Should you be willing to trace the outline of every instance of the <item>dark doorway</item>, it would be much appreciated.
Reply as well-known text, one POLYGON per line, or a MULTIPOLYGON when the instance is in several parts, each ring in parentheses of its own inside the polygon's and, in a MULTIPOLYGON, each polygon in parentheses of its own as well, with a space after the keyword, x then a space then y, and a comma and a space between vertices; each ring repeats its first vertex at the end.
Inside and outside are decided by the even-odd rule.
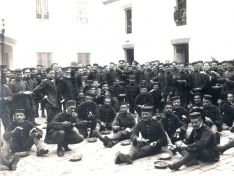
POLYGON ((132 48, 128 48, 130 49, 124 49, 125 51, 125 57, 127 62, 131 65, 134 59, 134 49, 132 48))
POLYGON ((174 47, 174 58, 175 58, 174 60, 179 63, 183 63, 185 64, 189 62, 189 47, 188 43, 183 43, 185 44, 175 44, 174 47))

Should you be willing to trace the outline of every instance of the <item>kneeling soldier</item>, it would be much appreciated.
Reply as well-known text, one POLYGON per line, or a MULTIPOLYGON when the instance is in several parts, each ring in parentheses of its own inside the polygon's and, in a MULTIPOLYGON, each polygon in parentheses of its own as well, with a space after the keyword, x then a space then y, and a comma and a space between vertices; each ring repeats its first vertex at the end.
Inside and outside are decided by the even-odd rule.
POLYGON ((83 141, 83 136, 79 134, 78 129, 80 126, 84 125, 84 122, 82 122, 78 119, 78 115, 75 111, 76 107, 76 102, 72 100, 66 102, 65 107, 66 105, 66 110, 67 111, 58 113, 50 122, 47 127, 47 134, 45 140, 46 143, 51 144, 56 144, 58 145, 57 152, 58 156, 64 156, 64 152, 66 151, 70 151, 72 149, 68 148, 68 144, 74 144, 79 143, 83 141))

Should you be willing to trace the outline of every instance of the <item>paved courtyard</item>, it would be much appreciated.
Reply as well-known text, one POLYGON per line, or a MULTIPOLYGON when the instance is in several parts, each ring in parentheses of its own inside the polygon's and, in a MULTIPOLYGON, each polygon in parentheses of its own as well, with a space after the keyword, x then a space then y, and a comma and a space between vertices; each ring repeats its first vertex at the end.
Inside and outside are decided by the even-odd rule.
MULTIPOLYGON (((45 145, 50 151, 48 155, 44 157, 36 157, 36 150, 35 146, 32 148, 31 155, 21 159, 18 164, 17 171, 0 171, 0 176, 61 176, 76 175, 83 176, 89 175, 98 176, 100 175, 105 176, 114 175, 118 176, 137 175, 141 176, 146 175, 148 176, 153 175, 183 175, 181 174, 190 175, 234 175, 234 149, 231 149, 225 152, 221 157, 219 162, 212 164, 208 165, 203 163, 199 163, 199 165, 188 167, 183 167, 178 171, 172 171, 169 169, 155 169, 153 163, 159 158, 157 155, 141 159, 134 161, 132 165, 123 164, 117 165, 114 164, 114 157, 116 152, 120 151, 126 153, 130 146, 122 146, 120 143, 112 148, 105 148, 102 143, 98 141, 94 143, 88 143, 85 139, 82 143, 74 145, 69 145, 72 151, 65 153, 65 157, 58 157, 56 153, 56 145, 45 145), (75 154, 82 154, 83 157, 81 161, 76 162, 72 162, 68 160, 75 154)), ((221 143, 222 144, 226 143, 230 138, 234 138, 234 134, 227 131, 222 132, 221 143)), ((42 125, 38 127, 43 127, 45 124, 45 118, 37 118, 36 120, 42 125)), ((175 155, 169 162, 174 161, 181 157, 180 155, 175 155)))

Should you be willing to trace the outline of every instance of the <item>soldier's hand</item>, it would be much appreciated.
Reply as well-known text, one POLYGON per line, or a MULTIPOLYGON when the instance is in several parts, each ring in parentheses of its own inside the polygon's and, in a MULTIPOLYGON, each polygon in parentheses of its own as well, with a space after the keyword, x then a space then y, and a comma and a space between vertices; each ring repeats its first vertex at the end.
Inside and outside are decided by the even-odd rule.
POLYGON ((71 127, 73 125, 69 122, 67 121, 63 121, 65 122, 62 122, 62 126, 65 127, 71 127))
POLYGON ((103 127, 106 127, 106 123, 102 122, 100 122, 103 127))
POLYGON ((72 117, 77 117, 79 115, 75 112, 72 112, 71 116, 72 114, 72 117))
POLYGON ((12 132, 12 133, 16 133, 21 131, 23 128, 21 127, 16 127, 12 132))
POLYGON ((12 99, 12 97, 5 97, 6 102, 7 101, 11 101, 12 99))
POLYGON ((151 142, 150 145, 151 147, 155 147, 157 144, 156 140, 155 142, 151 142))
POLYGON ((118 130, 120 129, 120 126, 112 126, 112 129, 117 131, 118 130))
POLYGON ((125 131, 130 132, 131 132, 131 129, 130 128, 126 128, 125 131))

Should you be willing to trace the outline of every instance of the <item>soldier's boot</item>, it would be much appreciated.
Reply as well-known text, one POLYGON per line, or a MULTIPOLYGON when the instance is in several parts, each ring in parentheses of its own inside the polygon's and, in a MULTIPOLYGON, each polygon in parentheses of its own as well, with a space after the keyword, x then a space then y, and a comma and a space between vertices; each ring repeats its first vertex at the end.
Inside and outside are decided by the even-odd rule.
POLYGON ((222 146, 218 146, 219 153, 222 154, 227 150, 233 147, 234 147, 234 139, 231 140, 226 144, 222 146))
POLYGON ((63 157, 65 153, 64 149, 63 149, 62 145, 58 144, 57 153, 57 154, 59 157, 63 157))
POLYGON ((68 144, 63 144, 63 147, 65 151, 71 151, 71 150, 68 146, 68 144))
POLYGON ((198 153, 188 154, 185 156, 180 160, 174 163, 168 165, 168 168, 172 170, 179 170, 180 167, 184 165, 190 165, 193 160, 195 160, 194 162, 196 162, 196 156, 197 157, 199 153, 197 152, 198 153))
POLYGON ((41 156, 48 154, 49 150, 47 149, 43 149, 43 148, 39 150, 38 149, 37 153, 36 153, 38 157, 41 156))
POLYGON ((110 141, 110 139, 106 136, 102 137, 104 136, 100 135, 100 133, 98 131, 94 130, 93 132, 93 136, 99 138, 99 140, 103 142, 104 146, 106 146, 110 141))
POLYGON ((16 170, 18 162, 19 162, 20 158, 20 156, 16 155, 14 155, 12 161, 10 162, 9 169, 14 171, 15 170, 16 170))
POLYGON ((120 161, 125 162, 128 164, 132 164, 133 162, 132 157, 131 159, 130 155, 121 153, 119 153, 119 157, 120 161))

